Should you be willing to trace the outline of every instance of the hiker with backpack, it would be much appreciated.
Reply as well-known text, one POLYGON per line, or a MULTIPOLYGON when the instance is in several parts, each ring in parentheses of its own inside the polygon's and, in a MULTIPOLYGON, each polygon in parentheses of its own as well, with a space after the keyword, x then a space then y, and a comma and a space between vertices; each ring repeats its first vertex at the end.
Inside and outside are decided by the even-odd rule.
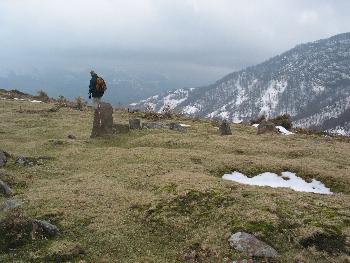
POLYGON ((93 98, 93 103, 95 108, 98 108, 99 105, 102 97, 107 88, 105 81, 100 77, 92 70, 90 73, 91 74, 91 78, 89 88, 89 99, 93 98))

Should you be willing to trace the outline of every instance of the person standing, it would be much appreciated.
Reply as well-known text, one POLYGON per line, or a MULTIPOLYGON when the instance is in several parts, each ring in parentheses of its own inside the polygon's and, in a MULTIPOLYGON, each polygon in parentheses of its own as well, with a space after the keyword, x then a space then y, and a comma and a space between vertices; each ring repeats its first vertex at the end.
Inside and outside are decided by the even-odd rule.
POLYGON ((92 70, 91 69, 90 75, 91 73, 91 78, 89 88, 89 99, 91 99, 92 97, 93 103, 95 108, 98 108, 99 105, 102 97, 107 88, 105 81, 100 77, 92 70))

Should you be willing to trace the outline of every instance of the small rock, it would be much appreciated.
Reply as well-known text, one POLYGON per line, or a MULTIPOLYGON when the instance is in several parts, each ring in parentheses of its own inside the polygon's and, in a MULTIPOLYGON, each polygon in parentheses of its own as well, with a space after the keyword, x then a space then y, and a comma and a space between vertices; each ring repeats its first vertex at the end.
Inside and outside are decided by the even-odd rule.
POLYGON ((144 128, 149 129, 162 129, 167 127, 164 123, 156 122, 150 122, 146 123, 143 123, 142 126, 143 130, 144 128))
POLYGON ((0 167, 2 167, 6 165, 7 161, 7 156, 6 156, 7 154, 3 151, 0 149, 0 167))
POLYGON ((0 181, 0 194, 2 194, 7 197, 9 197, 13 195, 13 191, 11 189, 6 183, 1 180, 0 181))
POLYGON ((274 258, 278 256, 278 254, 276 250, 264 242, 259 240, 254 236, 250 234, 243 232, 237 232, 230 237, 229 242, 231 247, 240 252, 246 253, 248 256, 259 257, 274 258))
POLYGON ((187 129, 178 123, 170 123, 169 125, 169 129, 172 130, 178 131, 181 132, 187 131, 185 130, 187 129))
POLYGON ((141 129, 141 120, 139 119, 129 119, 129 123, 130 129, 141 129))
POLYGON ((34 219, 33 221, 32 219, 33 229, 36 229, 35 233, 36 232, 40 232, 44 234, 45 236, 50 237, 54 237, 59 233, 59 229, 54 225, 48 222, 47 221, 34 219))
POLYGON ((258 127, 258 131, 257 134, 272 133, 276 132, 276 129, 275 124, 269 121, 264 120, 264 121, 261 122, 258 127))
POLYGON ((247 260, 248 259, 245 259, 241 260, 235 260, 231 263, 253 263, 255 262, 251 259, 247 260))
POLYGON ((62 145, 65 143, 61 140, 57 139, 53 139, 48 141, 50 142, 54 145, 62 145))
POLYGON ((17 156, 15 163, 21 165, 26 165, 28 162, 27 158, 23 156, 19 156, 18 158, 17 156))
POLYGON ((231 130, 230 125, 227 120, 223 120, 223 122, 221 124, 219 128, 220 134, 221 135, 223 136, 228 135, 232 135, 232 134, 231 130))
POLYGON ((26 157, 22 156, 18 156, 16 159, 15 163, 19 165, 25 166, 26 165, 33 165, 33 163, 26 157))
POLYGON ((75 140, 76 138, 76 136, 69 134, 71 135, 66 136, 69 138, 67 139, 71 139, 75 140))
POLYGON ((22 201, 21 201, 17 199, 9 199, 5 201, 1 204, 0 205, 0 212, 5 212, 9 210, 11 210, 21 206, 22 205, 22 201))

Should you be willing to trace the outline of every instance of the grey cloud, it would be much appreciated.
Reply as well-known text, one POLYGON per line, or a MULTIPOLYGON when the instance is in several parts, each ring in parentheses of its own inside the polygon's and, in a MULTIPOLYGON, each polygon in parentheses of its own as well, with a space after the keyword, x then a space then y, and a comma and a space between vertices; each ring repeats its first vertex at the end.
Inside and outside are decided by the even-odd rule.
POLYGON ((284 51, 300 43, 328 37, 335 34, 350 31, 350 18, 347 13, 350 8, 350 2, 346 0, 327 1, 323 0, 244 0, 113 0, 72 0, 68 1, 56 0, 45 1, 37 0, 1 0, 0 5, 0 69, 15 69, 27 67, 42 68, 53 66, 65 68, 81 68, 95 66, 141 67, 150 68, 146 65, 157 65, 157 68, 168 68, 182 66, 198 70, 206 68, 205 72, 213 71, 213 78, 258 62, 284 51))

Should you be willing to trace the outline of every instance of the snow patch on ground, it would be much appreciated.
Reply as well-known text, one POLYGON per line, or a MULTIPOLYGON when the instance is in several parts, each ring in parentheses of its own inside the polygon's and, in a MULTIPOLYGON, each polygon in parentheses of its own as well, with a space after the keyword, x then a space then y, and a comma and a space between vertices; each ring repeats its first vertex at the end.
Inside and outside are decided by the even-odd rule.
POLYGON ((36 100, 32 100, 29 102, 36 103, 42 103, 42 101, 36 100))
POLYGON ((179 123, 181 124, 178 124, 182 127, 191 127, 191 125, 179 123))
POLYGON ((289 131, 282 126, 276 126, 276 127, 280 132, 281 133, 285 135, 291 135, 295 133, 289 131))
POLYGON ((290 188, 295 191, 316 193, 323 194, 332 194, 329 188, 328 188, 321 182, 314 179, 309 183, 299 177, 295 173, 287 172, 283 172, 281 176, 273 173, 268 172, 258 175, 254 177, 250 178, 241 173, 237 172, 233 172, 232 174, 224 174, 223 179, 237 182, 243 184, 249 185, 264 186, 269 186, 275 188, 290 188))

